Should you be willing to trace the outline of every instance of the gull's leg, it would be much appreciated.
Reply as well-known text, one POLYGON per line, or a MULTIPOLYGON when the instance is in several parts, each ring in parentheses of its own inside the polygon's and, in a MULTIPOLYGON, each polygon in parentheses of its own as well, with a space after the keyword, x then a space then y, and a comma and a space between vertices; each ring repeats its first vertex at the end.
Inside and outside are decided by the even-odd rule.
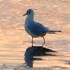
POLYGON ((32 38, 32 48, 33 46, 33 36, 32 38))
POLYGON ((44 42, 42 46, 44 46, 45 42, 45 38, 43 37, 44 42))

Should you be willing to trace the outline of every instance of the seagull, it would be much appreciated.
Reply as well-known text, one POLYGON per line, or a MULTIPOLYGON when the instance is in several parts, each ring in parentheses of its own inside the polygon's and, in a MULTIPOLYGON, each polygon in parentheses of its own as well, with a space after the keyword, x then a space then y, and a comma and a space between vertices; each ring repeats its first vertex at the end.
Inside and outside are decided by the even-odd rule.
POLYGON ((51 34, 55 34, 55 32, 62 32, 59 30, 51 30, 48 28, 44 26, 38 22, 34 21, 34 13, 33 9, 28 9, 27 11, 23 16, 27 15, 27 17, 25 21, 25 30, 32 38, 32 48, 33 46, 33 38, 42 37, 44 41, 42 45, 43 47, 45 43, 45 38, 44 37, 47 33, 51 34))

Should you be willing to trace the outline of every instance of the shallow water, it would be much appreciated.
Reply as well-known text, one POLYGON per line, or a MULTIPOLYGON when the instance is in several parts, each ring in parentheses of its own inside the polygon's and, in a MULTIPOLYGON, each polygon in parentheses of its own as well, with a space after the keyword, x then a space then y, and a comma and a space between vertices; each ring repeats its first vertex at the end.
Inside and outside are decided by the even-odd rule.
MULTIPOLYGON (((57 30, 55 29, 63 31, 61 33, 57 33, 53 35, 54 34, 47 34, 45 37, 46 42, 44 47, 47 48, 57 51, 59 52, 57 53, 52 53, 58 55, 56 56, 48 56, 40 57, 44 60, 36 61, 34 61, 33 64, 34 67, 47 67, 48 70, 69 70, 70 68, 70 29, 69 31, 70 27, 70 11, 69 7, 70 5, 70 1, 68 0, 41 0, 43 1, 39 0, 25 0, 27 1, 23 0, 0 0, 0 10, 1 8, 0 13, 0 65, 1 63, 0 68, 3 70, 4 66, 2 65, 6 65, 9 67, 11 67, 7 65, 8 63, 10 63, 12 67, 11 68, 12 70, 13 64, 16 65, 15 67, 17 68, 17 64, 19 66, 18 70, 20 70, 19 68, 21 67, 22 63, 25 63, 24 58, 24 54, 27 48, 31 46, 31 38, 25 31, 24 26, 24 22, 26 18, 21 15, 25 14, 26 10, 30 8, 32 8, 35 12, 35 20, 39 22, 47 27, 51 28, 49 29, 57 30)), ((41 38, 38 38, 34 39, 34 45, 38 45, 39 46, 43 43, 43 39, 41 38)))

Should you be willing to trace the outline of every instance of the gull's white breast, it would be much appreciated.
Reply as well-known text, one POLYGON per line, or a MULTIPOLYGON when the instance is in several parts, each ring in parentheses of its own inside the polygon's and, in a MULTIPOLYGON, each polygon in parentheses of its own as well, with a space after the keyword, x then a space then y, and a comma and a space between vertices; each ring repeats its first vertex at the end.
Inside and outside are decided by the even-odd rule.
POLYGON ((35 35, 32 31, 34 24, 31 24, 35 22, 26 22, 25 25, 25 29, 27 33, 33 37, 37 37, 37 35, 35 35))

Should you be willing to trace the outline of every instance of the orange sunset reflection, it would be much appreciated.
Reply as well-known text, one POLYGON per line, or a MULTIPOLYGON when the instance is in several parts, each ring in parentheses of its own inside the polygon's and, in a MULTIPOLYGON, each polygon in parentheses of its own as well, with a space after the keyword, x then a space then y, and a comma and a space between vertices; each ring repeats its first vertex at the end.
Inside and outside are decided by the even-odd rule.
MULTIPOLYGON (((60 52, 68 52, 66 53, 65 54, 67 55, 60 57, 62 56, 55 56, 53 57, 52 55, 51 59, 48 59, 51 57, 45 57, 44 56, 45 60, 41 62, 44 63, 44 62, 48 65, 47 67, 51 66, 51 67, 56 65, 57 63, 57 66, 64 66, 65 68, 65 65, 62 61, 66 60, 65 61, 69 60, 70 62, 70 54, 69 56, 70 52, 70 29, 69 31, 70 27, 70 1, 68 0, 0 0, 0 63, 8 62, 9 63, 22 63, 26 62, 24 60, 24 56, 26 49, 32 45, 31 42, 31 36, 29 36, 26 32, 24 27, 25 21, 25 20, 27 16, 24 17, 21 15, 25 14, 25 13, 27 9, 32 8, 35 12, 35 21, 39 22, 49 28, 54 30, 58 29, 56 30, 60 30, 62 31, 61 33, 57 33, 53 35, 54 34, 48 34, 45 36, 46 42, 45 46, 43 47, 48 48, 50 48, 60 52), (51 62, 54 64, 52 66, 51 62), (48 60, 52 61, 50 62, 48 60)), ((43 42, 42 38, 38 38, 34 39, 34 45, 41 45, 43 42)), ((34 63, 35 68, 37 65, 37 64, 36 61, 33 62, 36 63, 35 65, 34 63)), ((68 64, 66 67, 69 67, 68 64)), ((64 54, 65 53, 62 53, 63 56, 64 54)), ((39 60, 38 64, 40 62, 39 60)), ((42 66, 41 63, 40 65, 42 66)))

